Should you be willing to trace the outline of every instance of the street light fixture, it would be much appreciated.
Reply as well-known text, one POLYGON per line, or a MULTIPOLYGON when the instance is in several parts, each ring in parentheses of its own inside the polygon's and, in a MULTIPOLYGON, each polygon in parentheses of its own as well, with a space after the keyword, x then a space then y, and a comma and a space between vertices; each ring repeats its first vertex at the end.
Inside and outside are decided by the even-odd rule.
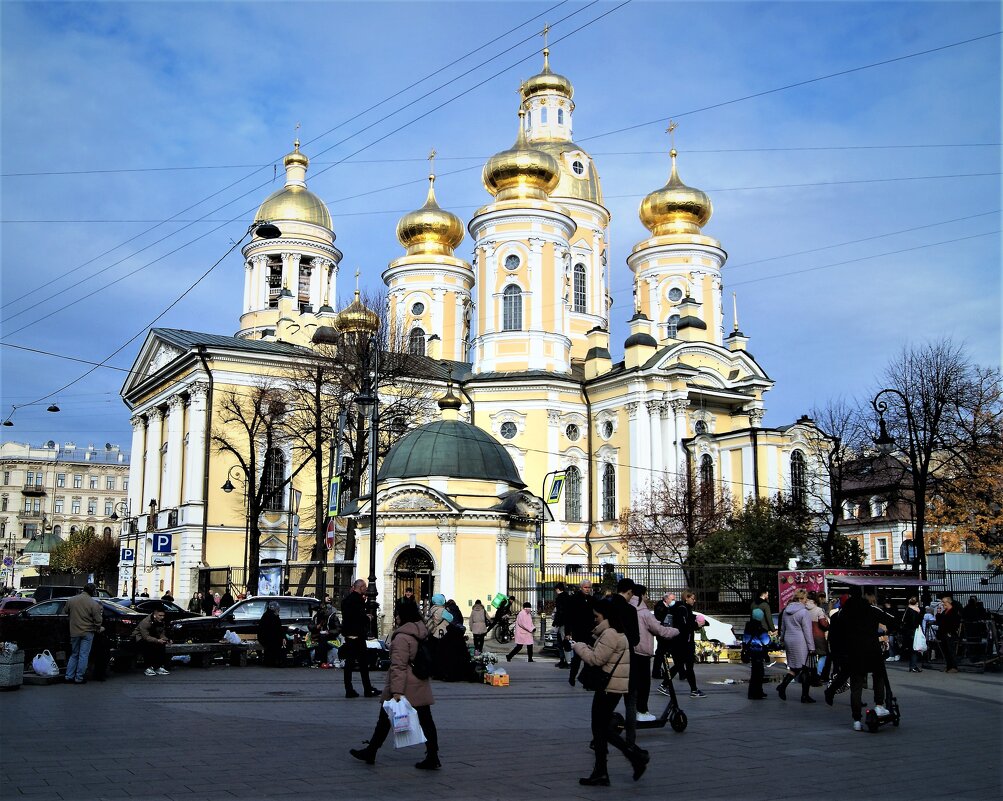
POLYGON ((249 532, 249 511, 246 474, 242 479, 234 474, 235 469, 244 472, 240 465, 234 465, 229 468, 227 478, 221 489, 224 493, 229 494, 233 492, 236 488, 232 479, 235 478, 242 484, 244 497, 245 546, 243 563, 244 571, 242 582, 246 589, 248 574, 248 557, 250 533, 249 532))
POLYGON ((367 613, 370 618, 371 635, 376 636, 376 625, 378 606, 378 595, 376 569, 376 547, 377 501, 376 495, 379 412, 379 401, 378 396, 380 363, 378 338, 374 333, 369 342, 369 347, 372 371, 367 373, 364 378, 361 392, 356 396, 355 401, 363 418, 368 417, 370 422, 370 516, 369 557, 369 573, 367 581, 367 613))
POLYGON ((129 541, 132 546, 132 553, 133 557, 131 573, 131 597, 134 602, 136 595, 137 580, 138 548, 138 527, 131 516, 130 504, 128 500, 124 500, 115 504, 112 514, 109 519, 114 523, 123 518, 119 514, 120 510, 124 516, 124 524, 128 527, 129 541))
POLYGON ((651 565, 654 553, 650 548, 646 548, 645 553, 647 564, 647 568, 646 583, 649 595, 651 594, 651 565))

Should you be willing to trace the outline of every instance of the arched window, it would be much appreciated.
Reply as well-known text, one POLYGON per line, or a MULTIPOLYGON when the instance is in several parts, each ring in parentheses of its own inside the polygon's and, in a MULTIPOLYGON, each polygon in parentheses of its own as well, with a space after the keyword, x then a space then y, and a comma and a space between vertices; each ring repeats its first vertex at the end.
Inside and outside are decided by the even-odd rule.
POLYGON ((541 124, 547 124, 548 118, 548 112, 546 107, 541 107, 541 124))
POLYGON ((565 469, 565 522, 580 522, 582 518, 581 509, 581 474, 577 467, 572 466, 565 469))
POLYGON ((262 489, 264 497, 264 509, 270 511, 284 511, 285 458, 280 449, 272 448, 265 453, 264 468, 262 474, 262 489))
POLYGON ((791 498, 794 503, 799 506, 805 506, 806 502, 807 488, 807 479, 805 458, 801 450, 796 450, 791 453, 790 474, 791 498))
POLYGON ((584 264, 579 263, 574 266, 573 275, 573 311, 577 313, 586 313, 586 269, 584 264))
POLYGON ((419 328, 415 328, 411 330, 409 337, 409 352, 413 355, 417 355, 421 356, 425 355, 425 333, 423 329, 419 328))
POLYGON ((667 319, 667 337, 672 338, 677 338, 678 334, 678 327, 680 320, 680 315, 674 314, 667 319))
POLYGON ((701 505, 705 510, 713 506, 714 500, 714 465, 712 457, 706 454, 701 457, 700 464, 700 483, 699 492, 701 505))
POLYGON ((505 288, 503 295, 503 330, 522 330, 522 296, 521 289, 516 285, 510 285, 505 288))
POLYGON ((111 527, 104 527, 103 532, 103 537, 105 541, 111 541, 112 531, 111 527))
POLYGON ((564 123, 564 113, 563 109, 558 108, 558 124, 563 125, 564 123))
POLYGON ((615 470, 612 464, 608 463, 604 465, 602 479, 602 520, 612 520, 616 518, 615 477, 615 470))

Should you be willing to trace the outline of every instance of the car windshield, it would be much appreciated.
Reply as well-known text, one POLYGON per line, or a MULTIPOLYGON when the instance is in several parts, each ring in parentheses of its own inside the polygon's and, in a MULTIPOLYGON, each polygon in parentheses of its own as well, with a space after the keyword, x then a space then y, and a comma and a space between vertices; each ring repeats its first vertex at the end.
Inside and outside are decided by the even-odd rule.
POLYGON ((129 608, 109 600, 103 599, 99 599, 100 602, 105 609, 120 614, 135 614, 135 611, 129 608))
POLYGON ((254 599, 240 602, 228 611, 233 614, 236 619, 260 619, 266 608, 266 601, 254 599))

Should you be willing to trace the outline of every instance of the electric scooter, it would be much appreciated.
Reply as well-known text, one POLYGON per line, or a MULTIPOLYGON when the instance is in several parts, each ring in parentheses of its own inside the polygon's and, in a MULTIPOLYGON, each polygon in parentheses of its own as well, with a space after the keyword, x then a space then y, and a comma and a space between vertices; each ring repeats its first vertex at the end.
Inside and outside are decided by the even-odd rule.
POLYGON ((886 701, 885 706, 890 714, 883 716, 878 716, 873 708, 868 708, 864 716, 864 724, 870 733, 876 733, 880 727, 891 724, 895 727, 899 727, 901 718, 899 705, 895 697, 886 671, 882 671, 885 688, 886 701))
MULTIPOLYGON (((664 728, 667 723, 676 733, 681 733, 686 729, 688 722, 685 712, 680 709, 670 672, 670 664, 669 657, 665 656, 663 666, 663 685, 667 688, 669 701, 660 716, 652 721, 639 721, 635 724, 637 729, 651 729, 664 728)), ((618 730, 622 730, 625 726, 625 718, 619 713, 614 713, 613 718, 613 725, 618 730)))

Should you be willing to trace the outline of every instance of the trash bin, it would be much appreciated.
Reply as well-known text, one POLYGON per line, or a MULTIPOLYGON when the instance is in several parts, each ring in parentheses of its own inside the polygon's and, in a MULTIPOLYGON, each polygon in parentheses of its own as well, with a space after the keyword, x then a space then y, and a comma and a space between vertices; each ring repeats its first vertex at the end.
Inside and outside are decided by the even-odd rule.
POLYGON ((12 652, 6 651, 0 651, 0 689, 7 690, 20 688, 23 684, 24 652, 19 649, 12 652))

